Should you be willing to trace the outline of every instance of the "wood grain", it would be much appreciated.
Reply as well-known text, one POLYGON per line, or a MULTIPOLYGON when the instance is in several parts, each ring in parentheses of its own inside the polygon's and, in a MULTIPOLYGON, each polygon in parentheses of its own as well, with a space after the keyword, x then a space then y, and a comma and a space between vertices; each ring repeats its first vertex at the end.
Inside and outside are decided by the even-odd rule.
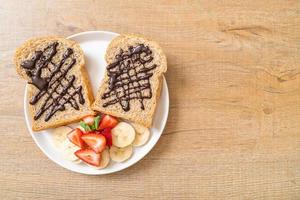
POLYGON ((44 1, 8 1, 0 0, 0 124, 0 134, 2 139, 0 145, 0 199, 300 199, 300 2, 295 0, 273 1, 226 1, 133 1, 44 1), (114 174, 102 176, 87 176, 70 172, 51 162, 35 145, 25 126, 23 110, 23 99, 25 83, 17 77, 12 60, 15 48, 28 38, 45 35, 59 35, 66 36, 87 30, 108 30, 120 33, 136 33, 143 34, 159 42, 167 54, 169 66, 166 76, 170 93, 170 113, 166 128, 157 145, 144 159, 128 169, 114 174))

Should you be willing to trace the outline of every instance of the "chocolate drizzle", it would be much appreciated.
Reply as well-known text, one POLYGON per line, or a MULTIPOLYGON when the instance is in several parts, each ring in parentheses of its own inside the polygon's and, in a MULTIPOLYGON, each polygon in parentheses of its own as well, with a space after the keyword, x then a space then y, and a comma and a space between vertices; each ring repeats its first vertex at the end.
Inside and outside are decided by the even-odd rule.
POLYGON ((67 76, 69 71, 73 66, 76 62, 76 59, 72 58, 73 50, 70 48, 67 49, 62 56, 58 64, 53 63, 53 58, 57 53, 57 46, 60 44, 56 41, 40 51, 36 51, 33 56, 29 59, 22 62, 21 65, 26 71, 26 74, 32 79, 29 83, 34 85, 39 91, 34 95, 30 101, 30 104, 34 105, 34 104, 38 103, 41 98, 46 95, 42 103, 40 108, 36 113, 34 117, 34 121, 38 119, 45 113, 45 121, 48 121, 57 111, 61 111, 65 110, 66 104, 70 104, 74 109, 79 110, 78 104, 75 98, 75 95, 78 95, 79 103, 84 105, 85 101, 82 92, 82 86, 74 87, 75 75, 67 76), (47 77, 42 77, 42 70, 48 69, 49 74, 47 77))
POLYGON ((102 99, 107 100, 102 106, 105 107, 118 103, 121 105, 122 109, 126 112, 130 110, 130 100, 136 99, 139 100, 141 107, 140 107, 143 111, 145 108, 144 103, 144 99, 152 99, 152 92, 149 78, 153 76, 152 71, 158 66, 155 64, 151 64, 152 59, 153 61, 152 52, 148 46, 142 45, 144 44, 140 44, 135 47, 131 46, 128 51, 121 50, 119 54, 115 56, 116 61, 107 66, 107 73, 109 77, 109 86, 106 92, 102 95, 102 99))

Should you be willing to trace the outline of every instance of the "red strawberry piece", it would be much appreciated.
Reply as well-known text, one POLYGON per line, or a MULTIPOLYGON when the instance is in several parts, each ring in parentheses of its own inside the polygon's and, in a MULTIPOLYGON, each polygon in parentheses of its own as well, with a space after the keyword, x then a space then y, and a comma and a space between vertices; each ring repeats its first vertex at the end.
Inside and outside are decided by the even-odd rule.
POLYGON ((72 143, 81 148, 85 148, 83 147, 85 146, 83 140, 81 138, 83 134, 83 132, 78 128, 75 129, 67 135, 68 138, 72 143))
POLYGON ((111 128, 106 128, 102 130, 101 133, 106 139, 106 145, 110 147, 112 146, 112 139, 111 128))
POLYGON ((99 153, 97 153, 90 149, 79 149, 81 150, 77 150, 75 153, 76 156, 83 161, 91 165, 98 167, 100 166, 101 156, 99 153))
POLYGON ((85 123, 85 124, 89 125, 93 125, 94 123, 94 116, 90 115, 89 115, 85 117, 84 116, 83 120, 85 123))
POLYGON ((106 128, 114 128, 117 124, 118 123, 117 119, 109 115, 104 115, 101 121, 98 129, 101 129, 99 130, 106 128))
POLYGON ((92 149, 97 153, 99 153, 103 151, 105 149, 106 145, 106 139, 103 135, 94 133, 89 133, 82 135, 81 139, 92 149))

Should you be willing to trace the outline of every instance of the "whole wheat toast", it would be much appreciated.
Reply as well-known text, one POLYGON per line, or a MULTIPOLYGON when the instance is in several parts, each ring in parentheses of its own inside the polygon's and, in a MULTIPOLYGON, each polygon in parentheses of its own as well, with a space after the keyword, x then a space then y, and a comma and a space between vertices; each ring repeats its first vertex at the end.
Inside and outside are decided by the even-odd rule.
POLYGON ((127 34, 125 35, 121 35, 112 40, 106 51, 105 59, 108 64, 106 68, 105 74, 97 94, 96 99, 92 106, 94 110, 132 121, 136 123, 141 124, 147 127, 151 127, 155 111, 160 94, 162 83, 162 76, 167 70, 167 59, 160 46, 155 42, 138 35, 127 34))
POLYGON ((16 70, 20 77, 28 81, 27 93, 28 99, 29 111, 32 121, 32 130, 37 131, 52 128, 78 121, 88 115, 94 114, 94 111, 90 107, 93 101, 93 94, 85 67, 84 55, 82 50, 78 44, 74 41, 59 37, 42 37, 33 39, 27 41, 16 50, 14 59, 16 70))

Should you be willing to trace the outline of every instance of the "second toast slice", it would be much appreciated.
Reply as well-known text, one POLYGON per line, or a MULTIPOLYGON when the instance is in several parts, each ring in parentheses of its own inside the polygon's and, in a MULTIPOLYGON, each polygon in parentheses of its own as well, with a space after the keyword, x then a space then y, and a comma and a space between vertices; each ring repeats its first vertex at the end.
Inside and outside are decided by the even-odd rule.
POLYGON ((96 99, 92 106, 94 110, 132 121, 136 123, 141 124, 147 127, 151 127, 155 110, 157 105, 157 101, 159 97, 162 84, 162 76, 167 70, 167 62, 166 57, 161 48, 157 43, 140 36, 134 35, 120 35, 113 40, 108 47, 106 53, 105 58, 108 65, 102 82, 97 94, 96 99))

